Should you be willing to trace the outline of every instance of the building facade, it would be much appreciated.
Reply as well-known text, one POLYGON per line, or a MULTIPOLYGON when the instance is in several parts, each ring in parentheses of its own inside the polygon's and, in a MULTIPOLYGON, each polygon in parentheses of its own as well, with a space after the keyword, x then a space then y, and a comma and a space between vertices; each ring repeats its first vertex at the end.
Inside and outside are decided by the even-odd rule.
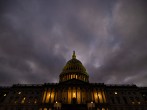
POLYGON ((67 62, 59 76, 59 83, 47 83, 38 85, 38 84, 33 85, 23 84, 17 84, 10 87, 0 87, 0 110, 76 110, 130 110, 147 110, 147 87, 138 87, 135 85, 107 85, 103 83, 89 83, 89 76, 85 68, 81 62, 76 58, 75 52, 73 52, 72 59, 67 62))

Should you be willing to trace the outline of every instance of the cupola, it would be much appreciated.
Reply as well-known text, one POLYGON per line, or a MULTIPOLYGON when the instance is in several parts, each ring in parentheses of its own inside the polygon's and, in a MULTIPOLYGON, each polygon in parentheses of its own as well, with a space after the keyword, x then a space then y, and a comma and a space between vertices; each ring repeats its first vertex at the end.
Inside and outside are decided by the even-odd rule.
POLYGON ((59 77, 60 77, 60 82, 62 82, 73 79, 81 80, 85 82, 89 82, 89 75, 88 75, 86 70, 82 63, 81 64, 81 60, 80 62, 76 57, 75 51, 73 51, 72 59, 67 62, 62 71, 59 77))

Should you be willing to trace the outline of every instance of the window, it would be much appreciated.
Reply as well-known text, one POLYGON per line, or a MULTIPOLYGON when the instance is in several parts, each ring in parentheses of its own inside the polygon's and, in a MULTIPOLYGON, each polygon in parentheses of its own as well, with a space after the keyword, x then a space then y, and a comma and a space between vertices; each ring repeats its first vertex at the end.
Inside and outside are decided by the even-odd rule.
POLYGON ((77 76, 76 74, 76 78, 77 80, 77 76))
POLYGON ((118 104, 120 104, 120 98, 118 97, 116 97, 118 104))
POLYGON ((132 104, 135 104, 134 99, 133 97, 129 97, 130 100, 132 104))
POLYGON ((123 97, 123 99, 126 105, 127 104, 128 104, 126 97, 123 97))
POLYGON ((134 95, 137 95, 135 94, 137 93, 133 92, 134 95))
POLYGON ((115 103, 113 96, 112 98, 111 96, 111 100, 114 105, 115 103))

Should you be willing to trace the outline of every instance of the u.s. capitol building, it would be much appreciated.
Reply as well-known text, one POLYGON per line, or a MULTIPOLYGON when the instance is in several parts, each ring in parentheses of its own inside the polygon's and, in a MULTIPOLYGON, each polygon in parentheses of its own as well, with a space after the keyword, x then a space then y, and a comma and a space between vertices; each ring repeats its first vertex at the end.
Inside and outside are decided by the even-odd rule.
POLYGON ((17 84, 10 87, 0 87, 0 110, 147 110, 147 87, 138 87, 135 85, 107 85, 103 83, 90 83, 89 80, 89 76, 85 68, 81 62, 77 59, 76 58, 75 52, 73 52, 72 59, 67 62, 59 76, 59 83, 47 83, 38 85, 38 84, 33 85, 23 84, 17 84))

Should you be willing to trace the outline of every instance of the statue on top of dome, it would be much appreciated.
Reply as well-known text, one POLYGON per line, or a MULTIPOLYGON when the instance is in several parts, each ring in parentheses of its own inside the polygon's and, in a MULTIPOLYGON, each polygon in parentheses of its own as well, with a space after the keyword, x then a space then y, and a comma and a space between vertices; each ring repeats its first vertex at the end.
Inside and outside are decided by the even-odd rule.
POLYGON ((76 55, 74 50, 73 53, 72 58, 75 59, 76 59, 76 55))

